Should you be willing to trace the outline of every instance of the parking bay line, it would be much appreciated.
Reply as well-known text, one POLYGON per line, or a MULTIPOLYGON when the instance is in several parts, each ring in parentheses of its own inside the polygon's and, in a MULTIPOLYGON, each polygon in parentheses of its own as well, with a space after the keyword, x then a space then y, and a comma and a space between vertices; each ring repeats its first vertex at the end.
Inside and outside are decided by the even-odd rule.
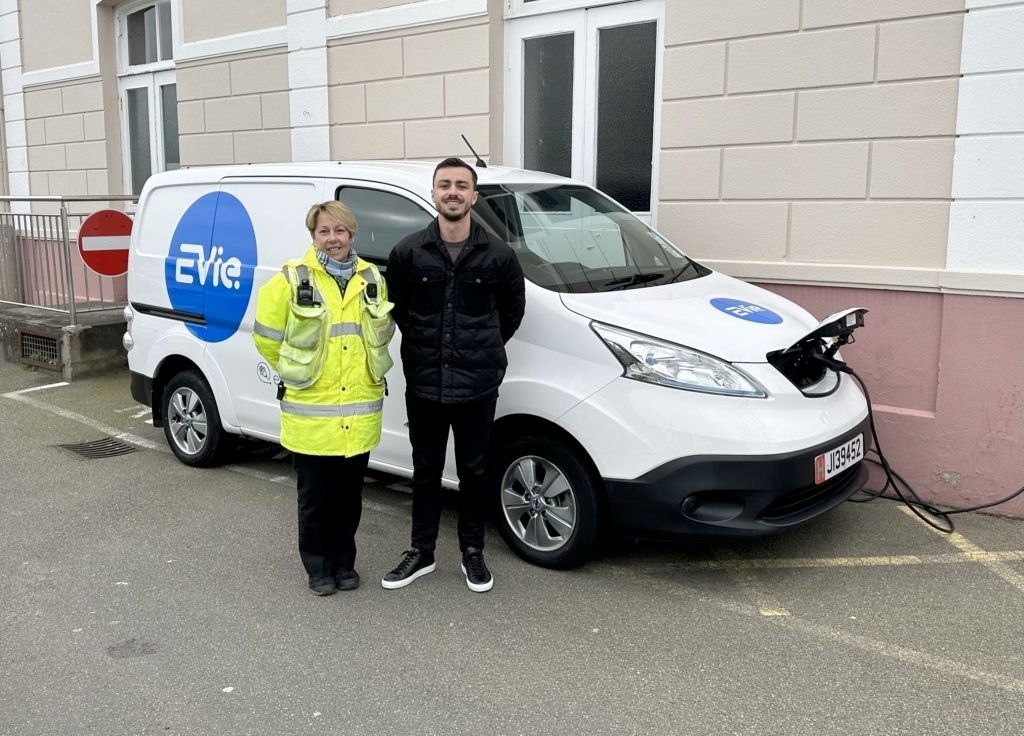
POLYGON ((55 383, 37 386, 10 392, 3 394, 3 397, 8 398, 13 398, 19 395, 54 388, 70 385, 68 382, 57 382, 55 383))
POLYGON ((791 616, 790 612, 778 601, 760 586, 752 569, 731 566, 722 568, 747 595, 753 599, 760 614, 766 617, 791 616))
POLYGON ((984 552, 980 555, 975 552, 967 552, 920 555, 894 555, 851 557, 757 559, 720 559, 669 563, 670 567, 682 570, 715 571, 816 568, 904 566, 938 564, 958 564, 987 561, 995 562, 1024 560, 1024 551, 1014 551, 984 552))
MULTIPOLYGON (((949 543, 961 550, 961 554, 971 561, 980 563, 1019 591, 1024 593, 1024 576, 1002 563, 1008 559, 1019 560, 1021 556, 1007 558, 1004 553, 997 553, 989 552, 971 542, 958 532, 947 534, 930 526, 926 525, 936 533, 946 538, 949 543)), ((901 505, 899 508, 902 512, 924 524, 926 523, 916 515, 911 509, 901 505)))
POLYGON ((665 593, 717 606, 729 612, 766 621, 779 626, 818 638, 842 644, 884 657, 898 660, 911 665, 939 672, 946 676, 956 676, 1016 694, 1024 694, 1024 680, 980 669, 946 658, 823 625, 803 621, 792 615, 767 617, 755 606, 708 594, 704 591, 677 581, 666 582, 648 573, 640 577, 635 566, 614 565, 607 568, 616 574, 634 580, 645 580, 647 585, 665 593))
MULTIPOLYGON (((171 454, 170 449, 165 445, 153 442, 131 432, 124 432, 84 415, 23 395, 32 389, 6 393, 0 396, 27 404, 33 407, 82 424, 102 433, 145 449, 171 454)), ((275 484, 282 484, 291 481, 291 476, 267 473, 263 471, 234 464, 220 466, 226 470, 275 484)), ((407 512, 364 500, 363 506, 375 512, 405 517, 407 512)), ((63 384, 52 384, 45 387, 36 387, 36 389, 55 387, 63 384)))

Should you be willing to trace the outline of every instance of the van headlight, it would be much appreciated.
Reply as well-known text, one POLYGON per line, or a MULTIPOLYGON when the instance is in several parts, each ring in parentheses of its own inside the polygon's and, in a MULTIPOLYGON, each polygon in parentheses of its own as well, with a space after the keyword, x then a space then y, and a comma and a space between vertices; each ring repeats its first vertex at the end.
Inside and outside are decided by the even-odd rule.
POLYGON ((724 395, 766 399, 768 393, 752 378, 725 361, 689 348, 592 321, 591 326, 624 368, 624 376, 632 379, 685 390, 724 395))

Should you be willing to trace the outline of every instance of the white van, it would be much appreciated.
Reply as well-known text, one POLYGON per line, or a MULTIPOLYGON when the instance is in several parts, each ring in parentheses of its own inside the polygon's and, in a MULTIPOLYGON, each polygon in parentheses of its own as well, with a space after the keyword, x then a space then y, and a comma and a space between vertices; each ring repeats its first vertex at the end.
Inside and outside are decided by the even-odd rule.
MULTIPOLYGON (((493 496, 501 533, 519 556, 546 567, 579 565, 591 554, 603 529, 644 537, 772 534, 806 521, 845 501, 867 477, 868 406, 834 352, 862 322, 863 310, 848 310, 820 322, 785 298, 703 267, 615 202, 585 184, 551 175, 500 167, 479 168, 479 199, 473 215, 514 247, 527 278, 527 315, 508 348, 509 366, 497 406, 493 496)), ((303 219, 311 203, 338 198, 354 211, 359 225, 354 244, 360 256, 383 266, 393 245, 434 218, 430 195, 433 165, 413 162, 356 162, 230 166, 181 170, 152 176, 141 193, 131 240, 126 337, 133 398, 152 407, 154 425, 163 427, 171 449, 183 463, 202 467, 217 462, 234 434, 276 442, 280 434, 275 373, 255 350, 251 336, 257 289, 311 241, 303 219)), ((408 477, 412 472, 397 336, 381 443, 371 456, 370 467, 408 477)), ((456 487, 455 464, 450 443, 444 483, 456 487)))

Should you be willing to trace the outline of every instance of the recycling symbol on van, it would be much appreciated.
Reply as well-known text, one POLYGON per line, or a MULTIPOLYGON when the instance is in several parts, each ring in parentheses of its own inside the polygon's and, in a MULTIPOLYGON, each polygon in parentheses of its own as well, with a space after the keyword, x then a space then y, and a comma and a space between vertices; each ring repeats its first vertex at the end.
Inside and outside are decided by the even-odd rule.
POLYGON ((184 213, 174 231, 165 263, 165 281, 173 310, 203 318, 200 324, 185 322, 187 329, 198 339, 212 343, 226 340, 236 333, 247 309, 252 292, 257 251, 254 228, 248 212, 237 198, 224 192, 212 192, 199 197, 184 213))

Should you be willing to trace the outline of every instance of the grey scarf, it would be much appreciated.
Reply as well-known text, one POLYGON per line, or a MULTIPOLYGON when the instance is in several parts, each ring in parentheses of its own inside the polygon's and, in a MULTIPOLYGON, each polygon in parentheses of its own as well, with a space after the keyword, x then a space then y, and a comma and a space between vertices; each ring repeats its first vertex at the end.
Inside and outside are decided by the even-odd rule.
POLYGON ((316 257, 328 274, 332 276, 338 285, 342 294, 344 294, 348 282, 354 274, 357 261, 357 252, 352 248, 350 248, 348 258, 343 261, 338 261, 331 258, 323 251, 316 249, 316 257))

